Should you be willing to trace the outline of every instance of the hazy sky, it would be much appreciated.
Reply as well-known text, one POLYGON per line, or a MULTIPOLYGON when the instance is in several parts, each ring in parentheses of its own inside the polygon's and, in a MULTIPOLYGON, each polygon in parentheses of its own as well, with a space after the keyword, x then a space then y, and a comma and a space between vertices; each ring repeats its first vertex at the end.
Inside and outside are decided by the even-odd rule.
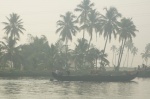
MULTIPOLYGON (((21 16, 22 20, 23 19, 25 31, 23 36, 21 36, 21 42, 26 42, 26 36, 27 34, 38 35, 38 36, 42 35, 46 35, 49 41, 49 43, 55 43, 59 36, 55 34, 56 28, 57 30, 56 23, 60 18, 60 14, 64 14, 65 12, 70 11, 74 12, 74 14, 78 14, 79 13, 73 11, 76 7, 82 0, 0 0, 0 22, 4 22, 8 20, 6 20, 6 16, 9 16, 12 12, 16 13, 21 16)), ((134 44, 139 50, 138 54, 135 58, 134 62, 134 66, 138 66, 137 65, 142 63, 142 59, 140 54, 143 52, 146 44, 150 43, 150 1, 148 0, 91 0, 91 2, 95 3, 95 7, 99 12, 104 14, 105 12, 103 9, 104 7, 108 7, 112 6, 116 7, 121 14, 125 17, 128 17, 133 19, 134 23, 139 31, 137 34, 137 37, 133 39, 134 43, 134 44)), ((109 54, 109 58, 111 62, 112 55, 110 51, 110 48, 112 44, 119 46, 119 45, 118 41, 112 40, 111 44, 108 44, 106 52, 109 54)), ((98 41, 96 44, 95 39, 94 37, 93 39, 93 43, 102 49, 104 44, 104 41, 102 37, 98 41)), ((0 23, 0 41, 4 34, 4 30, 3 32, 4 25, 0 23)), ((78 39, 80 37, 81 39, 82 34, 77 35, 78 39)))

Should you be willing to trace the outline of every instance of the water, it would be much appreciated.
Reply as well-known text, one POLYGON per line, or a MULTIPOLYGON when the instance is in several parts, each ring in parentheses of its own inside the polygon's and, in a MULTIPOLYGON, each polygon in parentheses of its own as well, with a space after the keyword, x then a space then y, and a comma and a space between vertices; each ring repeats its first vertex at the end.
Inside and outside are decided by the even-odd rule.
POLYGON ((0 99, 149 99, 150 95, 150 78, 137 78, 133 80, 135 81, 129 82, 100 82, 68 82, 54 81, 50 81, 49 78, 10 78, 12 79, 4 78, 0 78, 0 99))

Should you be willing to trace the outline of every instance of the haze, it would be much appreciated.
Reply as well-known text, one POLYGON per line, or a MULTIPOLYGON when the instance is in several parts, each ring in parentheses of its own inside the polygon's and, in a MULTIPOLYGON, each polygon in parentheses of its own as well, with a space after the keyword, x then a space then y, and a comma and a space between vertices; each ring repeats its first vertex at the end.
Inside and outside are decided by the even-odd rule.
MULTIPOLYGON (((60 19, 60 14, 63 14, 68 11, 71 11, 77 15, 78 15, 78 13, 73 11, 79 3, 80 4, 81 0, 0 0, 0 22, 4 22, 8 20, 6 20, 6 16, 10 17, 9 16, 12 12, 16 13, 20 16, 24 23, 24 27, 26 30, 22 36, 21 37, 21 43, 25 43, 27 42, 26 38, 27 34, 37 35, 38 36, 42 35, 46 35, 50 44, 54 43, 58 40, 59 36, 55 32, 57 28, 56 26, 56 22, 60 19)), ((101 13, 105 13, 103 9, 105 7, 115 6, 118 10, 124 17, 131 18, 139 31, 139 32, 135 33, 137 34, 136 38, 133 39, 134 45, 139 49, 138 54, 135 58, 134 61, 133 65, 136 66, 142 63, 141 53, 144 51, 146 44, 150 43, 150 38, 149 40, 150 34, 150 27, 149 29, 150 23, 150 1, 148 0, 92 0, 90 1, 95 3, 95 8, 101 13)), ((119 46, 119 44, 117 40, 112 40, 112 41, 107 48, 105 52, 109 54, 109 59, 111 62, 112 55, 110 51, 110 46, 113 44, 119 46)), ((95 38, 93 38, 92 43, 96 44, 99 48, 103 49, 104 42, 103 38, 99 41, 97 43, 95 42, 95 38)), ((4 34, 4 30, 3 32, 4 25, 0 23, 0 37, 1 41, 4 34)), ((80 38, 82 37, 82 33, 78 34, 74 40, 70 45, 73 46, 74 42, 75 40, 76 42, 76 38, 80 38)), ((86 38, 88 38, 88 34, 86 34, 86 38)))

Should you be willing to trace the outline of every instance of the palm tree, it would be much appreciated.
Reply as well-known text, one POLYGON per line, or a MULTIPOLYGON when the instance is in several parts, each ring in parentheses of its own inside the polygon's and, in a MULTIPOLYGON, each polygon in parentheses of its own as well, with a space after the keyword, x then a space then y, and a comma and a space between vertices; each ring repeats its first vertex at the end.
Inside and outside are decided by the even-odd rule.
POLYGON ((121 18, 121 23, 120 21, 119 26, 120 28, 118 33, 119 35, 119 41, 123 42, 121 44, 121 48, 119 53, 118 64, 116 69, 118 72, 121 62, 124 49, 124 47, 126 43, 127 40, 131 40, 132 42, 132 38, 136 36, 135 32, 139 30, 136 29, 136 27, 133 22, 132 19, 123 18, 122 20, 121 18))
POLYGON ((141 53, 143 60, 144 61, 146 62, 146 66, 148 61, 148 60, 150 56, 150 43, 148 43, 145 48, 145 49, 144 53, 141 53))
POLYGON ((9 22, 4 22, 2 23, 6 26, 4 27, 5 33, 9 36, 7 37, 11 37, 12 40, 19 40, 20 36, 20 33, 24 34, 23 33, 24 29, 25 30, 22 24, 23 23, 21 18, 20 20, 20 16, 15 13, 11 13, 13 14, 10 14, 10 18, 6 17, 8 21, 9 22))
POLYGON ((71 12, 67 12, 65 15, 61 15, 59 16, 63 19, 58 21, 57 20, 57 24, 59 27, 56 31, 56 33, 60 32, 60 35, 63 41, 66 41, 66 46, 68 42, 68 40, 72 41, 72 35, 74 35, 75 37, 75 35, 78 30, 78 28, 76 24, 77 22, 73 19, 75 19, 75 17, 71 12))
POLYGON ((76 66, 81 67, 85 65, 85 58, 87 54, 88 48, 89 48, 88 41, 87 40, 82 38, 83 39, 79 39, 77 40, 78 44, 75 45, 75 51, 74 49, 73 54, 75 65, 76 66))
POLYGON ((81 12, 79 16, 78 17, 79 20, 81 25, 82 25, 80 29, 83 30, 83 37, 84 39, 85 31, 86 27, 85 27, 87 23, 88 15, 89 14, 91 10, 94 5, 95 4, 90 2, 92 1, 88 0, 84 0, 80 3, 82 4, 77 5, 77 9, 76 7, 75 11, 80 12, 81 12))
POLYGON ((95 68, 95 65, 97 70, 97 65, 100 53, 99 49, 98 49, 94 47, 92 47, 92 48, 88 50, 87 57, 87 62, 89 62, 93 68, 94 66, 95 68))
POLYGON ((131 51, 131 52, 133 55, 131 63, 131 67, 134 59, 134 58, 138 51, 138 48, 134 47, 133 47, 131 51))
POLYGON ((127 52, 123 66, 124 67, 126 60, 127 58, 127 65, 128 67, 129 54, 129 50, 131 52, 132 49, 134 44, 132 44, 134 43, 130 40, 126 42, 125 47, 127 48, 127 52))
POLYGON ((118 48, 114 45, 112 45, 111 49, 113 53, 112 63, 114 66, 114 56, 117 49, 118 48))
POLYGON ((106 71, 105 66, 108 66, 109 65, 109 61, 105 58, 108 56, 107 54, 102 51, 104 50, 101 50, 99 56, 100 61, 101 59, 100 66, 100 70, 105 71, 106 71))
POLYGON ((12 38, 11 37, 7 38, 9 37, 4 37, 5 42, 1 41, 0 40, 0 45, 2 48, 2 50, 1 61, 5 63, 5 65, 8 63, 10 63, 10 68, 14 68, 14 65, 16 69, 19 69, 20 65, 21 67, 22 61, 22 56, 20 55, 20 51, 21 47, 19 46, 16 47, 16 40, 12 40, 12 38))
POLYGON ((116 23, 118 23, 117 19, 122 16, 121 15, 117 10, 117 9, 113 7, 108 8, 110 9, 105 8, 106 12, 106 15, 102 15, 101 13, 101 19, 100 20, 101 26, 99 28, 100 33, 103 33, 104 37, 105 38, 106 38, 104 49, 104 54, 105 52, 105 51, 108 39, 110 40, 108 41, 111 41, 111 37, 113 33, 114 37, 116 37, 116 31, 118 31, 118 24, 116 23))
POLYGON ((30 70, 34 69, 32 70, 45 69, 49 69, 50 65, 51 67, 53 66, 50 61, 50 60, 53 55, 53 53, 51 56, 50 52, 50 48, 46 37, 43 35, 40 37, 35 36, 35 37, 30 34, 29 36, 28 34, 28 38, 29 42, 26 44, 22 45, 21 49, 22 47, 21 53, 23 57, 24 61, 24 68, 25 70, 30 69, 30 70))
MULTIPOLYGON (((97 27, 99 23, 99 13, 94 9, 95 10, 91 10, 88 16, 87 27, 87 31, 88 31, 90 36, 89 45, 89 47, 93 36, 93 31, 95 30, 96 32, 97 29, 97 27)), ((97 34, 98 33, 96 33, 96 34, 97 34)))
POLYGON ((150 53, 146 51, 143 53, 141 53, 143 60, 144 63, 144 60, 147 66, 148 60, 149 56, 150 58, 150 53))
MULTIPOLYGON (((63 19, 58 21, 57 20, 57 24, 59 27, 56 31, 56 33, 60 32, 60 35, 63 41, 66 41, 66 45, 65 43, 66 47, 66 56, 67 54, 67 46, 68 40, 72 41, 72 35, 76 36, 75 35, 78 30, 78 27, 76 25, 77 21, 75 21, 75 16, 70 12, 68 12, 64 15, 59 16, 63 19)), ((66 61, 66 67, 67 65, 67 60, 66 61)), ((66 58, 67 59, 67 55, 66 58)))
POLYGON ((69 49, 65 47, 67 46, 63 45, 63 42, 60 38, 55 44, 55 46, 54 44, 55 49, 52 49, 54 50, 50 53, 53 54, 53 51, 55 51, 54 57, 55 55, 54 59, 55 61, 55 65, 53 66, 57 67, 55 66, 59 66, 59 68, 63 68, 64 67, 66 63, 66 59, 63 57, 69 56, 65 54, 67 53, 65 53, 67 49, 68 50, 69 49))

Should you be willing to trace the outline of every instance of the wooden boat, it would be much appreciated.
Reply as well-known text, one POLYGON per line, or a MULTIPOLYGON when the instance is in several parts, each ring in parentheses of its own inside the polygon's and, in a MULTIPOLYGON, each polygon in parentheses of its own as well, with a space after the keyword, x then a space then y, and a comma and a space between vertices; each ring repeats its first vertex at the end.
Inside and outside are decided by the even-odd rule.
POLYGON ((99 74, 95 75, 89 75, 91 74, 87 75, 59 75, 54 72, 52 74, 55 79, 61 81, 91 81, 106 82, 119 82, 130 81, 137 77, 138 72, 130 73, 122 75, 97 75, 99 74))

